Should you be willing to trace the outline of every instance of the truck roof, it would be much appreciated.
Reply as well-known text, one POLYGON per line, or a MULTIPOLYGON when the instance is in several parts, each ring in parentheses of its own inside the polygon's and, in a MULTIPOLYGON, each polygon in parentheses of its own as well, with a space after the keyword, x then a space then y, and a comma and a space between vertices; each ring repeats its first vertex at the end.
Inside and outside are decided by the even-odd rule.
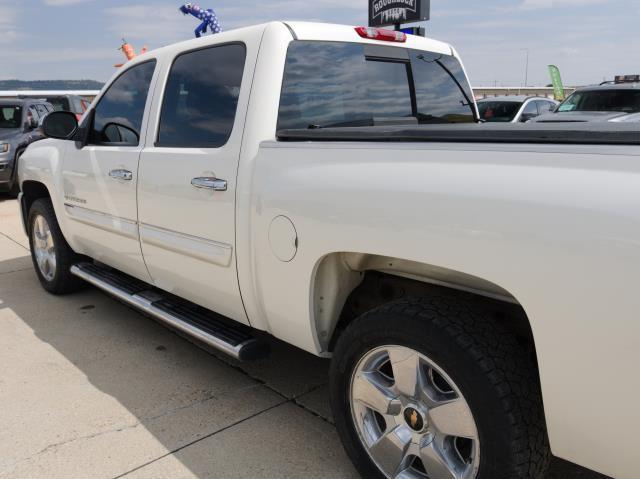
POLYGON ((289 26, 300 40, 333 41, 358 42, 360 43, 383 44, 387 46, 405 48, 409 48, 428 51, 450 55, 454 53, 452 46, 446 43, 432 39, 413 35, 407 35, 407 41, 403 43, 386 42, 377 40, 370 40, 360 37, 355 30, 356 26, 322 23, 295 21, 290 22, 286 21, 284 23, 289 26))
POLYGON ((244 30, 248 32, 259 29, 265 30, 268 26, 275 24, 288 27, 295 39, 315 41, 338 41, 382 45, 391 47, 416 49, 449 55, 457 55, 454 48, 449 44, 432 39, 408 34, 406 42, 400 43, 367 39, 360 37, 355 30, 356 26, 313 22, 291 21, 277 21, 234 29, 217 34, 188 40, 169 45, 138 56, 129 63, 135 63, 143 61, 147 55, 173 48, 179 44, 184 50, 201 47, 220 39, 232 32, 237 33, 244 30))
POLYGON ((640 90, 640 83, 621 83, 617 84, 605 83, 606 84, 599 85, 589 86, 578 89, 577 92, 593 91, 614 90, 640 90))

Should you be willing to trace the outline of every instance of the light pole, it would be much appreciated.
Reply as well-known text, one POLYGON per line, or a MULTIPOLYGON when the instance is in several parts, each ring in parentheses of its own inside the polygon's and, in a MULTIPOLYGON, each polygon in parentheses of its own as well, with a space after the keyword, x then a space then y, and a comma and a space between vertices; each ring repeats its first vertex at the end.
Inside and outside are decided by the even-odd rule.
POLYGON ((529 59, 530 51, 530 50, 529 48, 524 48, 520 50, 526 52, 526 57, 525 74, 525 78, 524 87, 526 88, 528 84, 529 59))

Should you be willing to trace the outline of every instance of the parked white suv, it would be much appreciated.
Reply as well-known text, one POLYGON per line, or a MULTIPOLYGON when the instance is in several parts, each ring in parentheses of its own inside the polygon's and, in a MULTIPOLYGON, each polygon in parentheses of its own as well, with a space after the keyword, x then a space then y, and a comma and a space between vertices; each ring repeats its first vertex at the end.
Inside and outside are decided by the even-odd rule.
POLYGON ((541 97, 519 96, 503 96, 499 97, 489 97, 478 100, 478 107, 481 120, 485 122, 508 123, 525 123, 532 120, 541 115, 547 114, 555 110, 559 103, 554 100, 541 97))
POLYGON ((36 272, 45 290, 55 294, 69 293, 85 280, 176 329, 237 358, 250 361, 269 352, 253 332, 260 330, 331 361, 331 404, 343 445, 363 477, 520 479, 543 478, 551 453, 622 479, 637 478, 637 462, 632 450, 638 430, 640 298, 635 289, 640 280, 640 138, 638 125, 581 125, 565 131, 557 126, 481 125, 464 68, 451 45, 398 32, 320 24, 276 22, 185 42, 142 55, 124 66, 102 91, 79 126, 73 113, 51 113, 43 125, 49 138, 29 147, 20 164, 21 204, 36 272))

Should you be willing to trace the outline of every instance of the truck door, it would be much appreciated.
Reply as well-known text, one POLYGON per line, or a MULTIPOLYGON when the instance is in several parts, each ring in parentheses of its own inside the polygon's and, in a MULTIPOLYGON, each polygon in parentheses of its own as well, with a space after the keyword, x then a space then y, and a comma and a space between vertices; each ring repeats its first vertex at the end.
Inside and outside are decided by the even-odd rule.
POLYGON ((240 42, 209 46, 188 52, 178 52, 166 62, 164 92, 155 96, 153 109, 156 113, 154 131, 141 155, 138 192, 141 245, 146 264, 155 285, 165 290, 238 321, 248 323, 239 292, 235 256, 235 207, 236 181, 244 121, 249 94, 251 76, 245 67, 249 46, 240 42))
POLYGON ((104 263, 144 280, 150 279, 143 261, 138 236, 136 190, 139 157, 144 143, 147 105, 150 101, 149 91, 156 67, 156 60, 151 60, 133 66, 122 73, 112 83, 96 105, 94 114, 86 118, 90 130, 87 145, 80 148, 70 143, 66 150, 63 166, 63 186, 66 213, 72 221, 71 234, 86 254, 104 263))

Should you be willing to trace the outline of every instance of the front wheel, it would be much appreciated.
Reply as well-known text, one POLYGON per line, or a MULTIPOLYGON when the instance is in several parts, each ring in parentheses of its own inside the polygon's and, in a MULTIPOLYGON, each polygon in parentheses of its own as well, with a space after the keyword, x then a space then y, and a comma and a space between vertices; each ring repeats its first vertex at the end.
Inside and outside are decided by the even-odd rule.
POLYGON ((441 298, 399 301, 367 313, 347 327, 338 340, 331 369, 331 403, 337 427, 346 450, 362 477, 372 478, 461 479, 536 479, 544 477, 550 457, 541 399, 534 363, 512 335, 464 302, 441 298))
POLYGON ((61 295, 76 291, 83 286, 83 281, 71 274, 70 270, 72 265, 79 261, 79 257, 71 248, 66 241, 60 229, 52 203, 49 199, 37 199, 31 207, 28 219, 28 227, 32 259, 36 273, 44 289, 53 294, 61 295))

